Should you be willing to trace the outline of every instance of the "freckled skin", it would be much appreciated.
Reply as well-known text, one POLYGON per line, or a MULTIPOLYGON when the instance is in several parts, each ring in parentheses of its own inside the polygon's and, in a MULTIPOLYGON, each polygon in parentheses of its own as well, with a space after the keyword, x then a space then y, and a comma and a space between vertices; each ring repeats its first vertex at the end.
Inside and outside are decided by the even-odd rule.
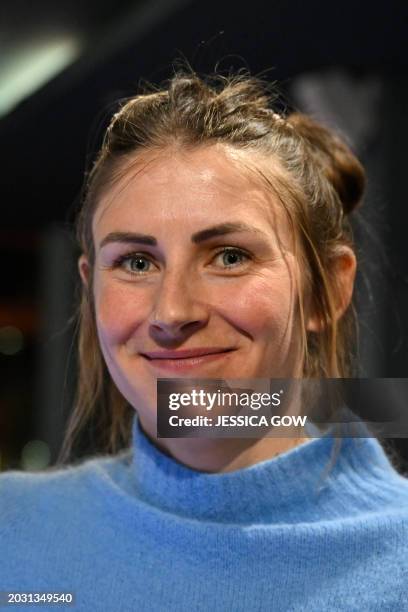
POLYGON ((298 267, 294 257, 290 232, 286 219, 271 195, 244 172, 227 150, 218 145, 186 152, 170 151, 139 157, 123 178, 102 197, 93 220, 93 230, 96 252, 94 287, 97 327, 101 348, 110 373, 121 392, 137 410, 143 427, 152 437, 156 436, 156 377, 188 378, 186 373, 159 373, 139 353, 144 351, 192 348, 213 346, 238 349, 221 359, 196 368, 192 376, 204 378, 288 378, 301 376, 300 339, 296 316, 298 267), (247 233, 236 233, 218 237, 201 244, 193 244, 190 237, 194 233, 211 226, 232 221, 244 222, 264 232, 263 238, 247 233), (109 232, 136 232, 155 236, 158 246, 109 244, 99 249, 102 240, 109 232), (142 275, 131 271, 128 264, 112 269, 113 260, 116 256, 136 252, 148 258, 142 275), (224 246, 240 248, 252 256, 230 267, 220 252, 224 246))

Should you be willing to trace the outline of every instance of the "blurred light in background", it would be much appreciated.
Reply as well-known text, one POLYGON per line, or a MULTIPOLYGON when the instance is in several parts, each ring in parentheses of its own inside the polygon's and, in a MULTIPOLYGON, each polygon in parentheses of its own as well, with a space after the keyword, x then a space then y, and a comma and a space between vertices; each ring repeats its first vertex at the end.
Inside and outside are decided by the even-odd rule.
POLYGON ((16 327, 12 326, 5 326, 0 328, 0 353, 7 355, 13 355, 19 352, 23 348, 24 342, 23 335, 20 330, 16 327))
POLYGON ((23 470, 30 471, 41 470, 45 468, 49 465, 51 456, 50 450, 47 444, 40 440, 30 440, 23 448, 21 454, 21 467, 23 470))
POLYGON ((6 115, 19 103, 38 89, 71 64, 79 57, 83 47, 78 37, 72 35, 54 36, 50 38, 35 39, 23 45, 19 44, 17 48, 10 49, 8 53, 3 51, 0 63, 0 88, 1 92, 0 103, 0 116, 6 115))

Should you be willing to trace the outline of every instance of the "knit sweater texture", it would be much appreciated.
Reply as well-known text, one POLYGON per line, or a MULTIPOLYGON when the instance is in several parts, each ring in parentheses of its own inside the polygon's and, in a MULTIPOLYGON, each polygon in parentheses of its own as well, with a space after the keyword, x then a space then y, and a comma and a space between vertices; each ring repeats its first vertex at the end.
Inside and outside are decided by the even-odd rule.
POLYGON ((74 593, 74 605, 14 604, 11 609, 72 610, 76 612, 160 612, 348 611, 408 611, 408 480, 396 472, 376 438, 345 438, 333 467, 327 472, 335 440, 330 434, 309 440, 285 453, 234 472, 211 474, 190 469, 164 453, 144 434, 136 414, 133 423, 131 447, 114 456, 99 456, 56 470, 29 473, 13 470, 0 475, 0 591, 24 593, 74 593))

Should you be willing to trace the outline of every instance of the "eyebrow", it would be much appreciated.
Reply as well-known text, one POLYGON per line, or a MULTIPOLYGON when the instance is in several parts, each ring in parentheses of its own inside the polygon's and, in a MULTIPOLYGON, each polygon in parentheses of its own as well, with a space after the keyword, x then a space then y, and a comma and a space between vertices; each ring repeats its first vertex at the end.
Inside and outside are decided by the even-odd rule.
MULTIPOLYGON (((261 230, 247 224, 240 222, 228 222, 205 229, 195 233, 191 236, 191 240, 194 244, 198 244, 214 237, 234 233, 239 233, 246 232, 266 236, 261 230)), ((154 236, 131 232, 111 232, 101 241, 99 249, 107 244, 112 242, 145 244, 152 246, 157 246, 157 241, 154 236)))

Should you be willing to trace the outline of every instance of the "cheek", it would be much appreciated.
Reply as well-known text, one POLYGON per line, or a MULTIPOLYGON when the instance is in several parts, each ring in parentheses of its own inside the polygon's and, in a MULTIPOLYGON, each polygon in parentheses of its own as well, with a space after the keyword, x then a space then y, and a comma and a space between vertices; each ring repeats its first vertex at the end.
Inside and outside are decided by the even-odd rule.
POLYGON ((235 288, 224 295, 223 306, 219 305, 224 315, 231 323, 247 332, 253 337, 270 337, 270 333, 282 335, 289 332, 292 326, 296 294, 294 284, 286 270, 285 272, 271 274, 247 279, 243 285, 235 288))
POLYGON ((146 315, 147 299, 142 292, 138 294, 134 291, 129 290, 129 287, 111 284, 101 283, 95 290, 96 319, 99 337, 109 344, 119 344, 125 341, 128 336, 142 323, 146 315))

